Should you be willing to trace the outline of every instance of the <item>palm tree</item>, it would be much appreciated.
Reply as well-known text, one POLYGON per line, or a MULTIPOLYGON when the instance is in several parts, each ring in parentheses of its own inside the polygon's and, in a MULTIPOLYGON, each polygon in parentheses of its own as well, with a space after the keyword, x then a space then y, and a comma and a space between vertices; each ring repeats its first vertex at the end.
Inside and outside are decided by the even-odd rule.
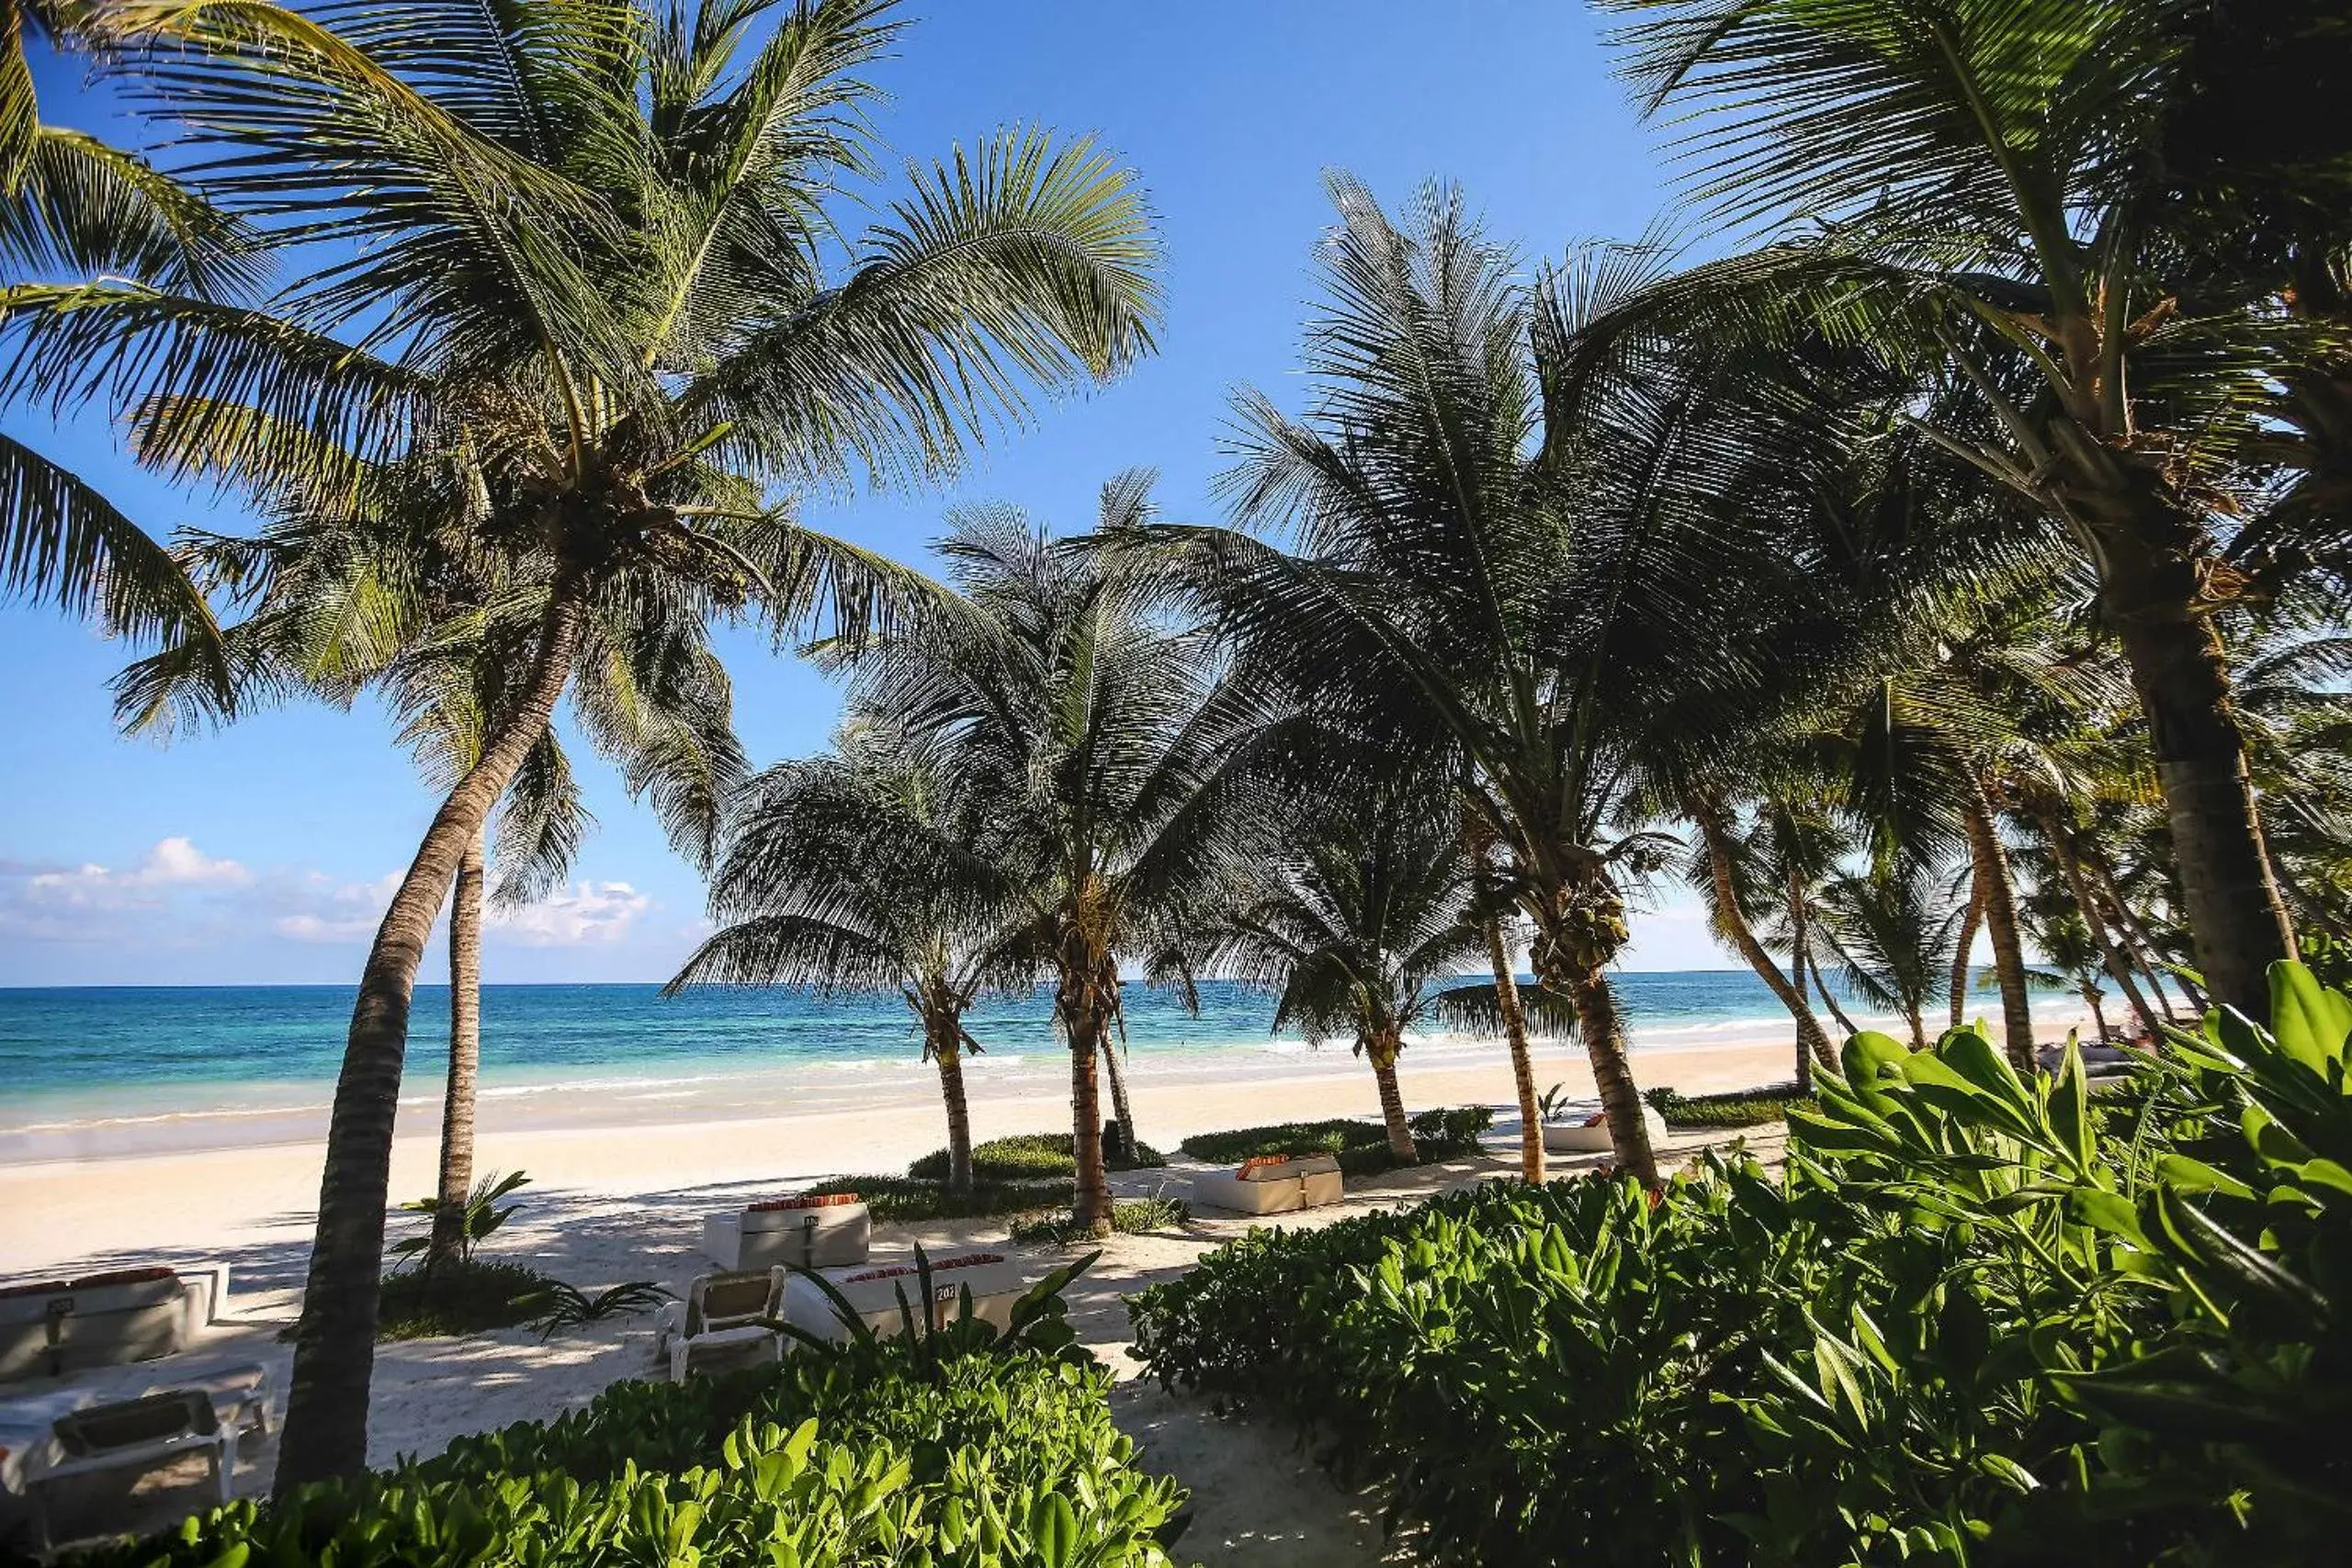
POLYGON ((265 310, 104 280, 10 290, 6 325, 15 351, 0 390, 66 406, 103 398, 130 415, 141 457, 167 476, 199 468, 332 488, 356 460, 458 474, 465 505, 443 513, 482 549, 517 562, 545 592, 514 694, 431 824, 379 929, 361 979, 338 1089, 277 1480, 279 1489, 362 1469, 390 1140, 413 976, 433 920, 493 806, 540 739, 599 615, 681 626, 754 608, 781 631, 860 624, 925 592, 910 573, 798 526, 763 486, 945 468, 980 429, 1027 412, 1025 389, 1114 374, 1150 346, 1155 245, 1135 186, 1091 144, 1011 132, 915 178, 915 192, 847 245, 848 274, 831 279, 833 190, 870 163, 867 67, 901 32, 882 0, 809 0, 752 41, 757 1, 655 14, 630 5, 415 7, 349 13, 344 33, 267 4, 127 7, 128 25, 163 31, 131 63, 184 122, 208 191, 304 266, 265 310))
MULTIPOLYGON (((356 464, 346 486, 328 499, 297 486, 255 495, 270 514, 254 538, 192 536, 177 552, 199 589, 246 612, 220 644, 236 683, 225 698, 179 644, 133 664, 116 680, 119 705, 130 728, 164 733, 189 722, 225 722, 299 694, 348 707, 368 690, 383 692, 430 788, 445 795, 472 769, 497 713, 509 705, 544 599, 544 586, 507 572, 420 499, 416 475, 356 464)), ((650 795, 673 844, 697 868, 709 865, 720 807, 747 770, 731 726, 728 677, 694 625, 599 614, 585 626, 572 712, 592 747, 616 763, 630 798, 650 795)), ((480 970, 488 855, 480 834, 462 858, 449 901, 450 1037, 430 1268, 459 1255, 466 1197, 471 1191, 480 1038, 480 970)), ((560 742, 550 727, 514 774, 500 819, 498 902, 514 907, 542 896, 565 879, 589 821, 560 742)))
MULTIPOLYGON (((2061 896, 2055 898, 2029 900, 2025 910, 2035 942, 2051 967, 2036 974, 2043 984, 2073 987, 2091 1011, 2095 1041, 2104 1043, 2110 1037, 2104 1011, 2104 991, 2100 982, 2104 965, 2104 947, 2082 921, 2079 913, 2061 896)), ((2150 1040, 2160 1038, 2151 1024, 2150 1040)))
POLYGON ((1953 941, 1962 912, 1938 897, 1934 873, 1922 869, 1898 869, 1872 875, 1842 875, 1832 879, 1822 890, 1823 919, 1815 928, 1817 958, 1837 966, 1851 993, 1870 1005, 1900 1013, 1906 1021, 1915 1048, 1926 1050, 1925 1013, 1948 983, 1953 941))
MULTIPOLYGON (((982 842, 1023 891, 1007 947, 1028 954, 1054 977, 1056 1020, 1071 1053, 1076 1224, 1106 1233, 1110 1215, 1096 1065, 1120 1022, 1120 966, 1126 962, 1192 998, 1192 942, 1203 920, 1242 884, 1249 834, 1272 815, 1251 767, 1254 751, 1279 742, 1244 687, 1216 680, 1206 640, 1157 615, 1148 597, 1091 547, 1060 546, 1011 508, 962 511, 938 549, 961 596, 952 606, 842 650, 857 710, 891 716, 916 746, 934 753, 949 791, 989 823, 982 842)), ((1117 477, 1102 491, 1098 527, 1110 533, 1135 527, 1148 513, 1148 474, 1117 477)))
POLYGON ((937 1066, 946 1113, 951 1192, 969 1192, 973 1183, 970 1123, 963 1077, 963 1057, 980 1049, 963 1019, 985 988, 1027 987, 1035 971, 1009 952, 1001 920, 1016 887, 973 840, 975 826, 946 788, 936 761, 878 722, 854 714, 838 739, 836 755, 782 764, 752 780, 731 817, 710 894, 714 916, 729 922, 702 944, 663 990, 666 996, 703 984, 810 986, 820 993, 898 991, 922 1032, 924 1057, 937 1066))
MULTIPOLYGON (((1792 908, 1762 850, 1766 835, 1761 825, 1742 833, 1723 791, 1700 788, 1687 795, 1683 808, 1699 838, 1692 858, 1691 879, 1700 886, 1715 935, 1747 964, 1791 1015, 1797 1030, 1794 1079, 1801 1092, 1808 1092, 1815 1063, 1834 1066, 1838 1058, 1805 992, 1805 909, 1802 900, 1792 908), (1769 950, 1759 927, 1785 913, 1789 916, 1791 964, 1784 972, 1769 950)), ((1758 813, 1769 819, 1772 813, 1768 806, 1758 813)))
MULTIPOLYGON (((2213 618, 2247 583, 2214 536, 2217 514, 2262 507, 2261 479, 2245 461, 2317 460, 2315 445, 2285 443, 2342 384, 2329 374, 2280 375, 2327 362, 2332 322, 2294 308, 2284 268, 2266 299, 2217 299, 2188 262, 2231 247, 2208 232, 2217 206, 2182 197, 2175 133, 2183 118, 2215 118, 2200 94, 2224 62, 2197 37, 2249 30, 2207 17, 2201 0, 2089 6, 2072 0, 1607 0, 1639 17, 1625 33, 1645 110, 1677 109, 1690 119, 1693 197, 1725 225, 1802 228, 1804 237, 1688 272, 1620 311, 1613 328, 1587 339, 1595 357, 1655 330, 1826 334, 1874 363, 1861 404, 1899 417, 2062 525, 2097 571, 2099 617, 2120 641, 2146 720, 2199 964, 2218 996, 2257 1019, 2267 1010, 2266 965, 2292 953, 2291 930, 2266 855, 2225 649, 2213 618)), ((2228 154, 2206 157, 2188 177, 2207 191, 2245 189, 2228 154)))
POLYGON ((1746 545, 1765 554, 1767 525, 1705 500, 1680 474, 1737 464, 1738 412, 1715 400, 1704 367, 1661 365, 1565 405, 1554 394, 1557 352, 1625 280, 1613 255, 1529 288, 1510 254, 1486 240, 1453 192, 1425 192, 1401 229, 1351 179, 1333 177, 1341 222, 1322 252, 1326 299, 1307 332, 1308 412, 1295 420, 1256 393, 1240 400, 1238 463, 1225 481, 1238 517, 1251 528, 1290 530, 1296 554, 1239 529, 1161 526, 1150 537, 1247 667, 1372 755, 1447 759, 1483 831, 1508 857, 1497 870, 1533 927, 1532 964, 1544 987, 1574 1006, 1623 1168, 1650 1180, 1657 1173, 1626 1054, 1624 1023, 1604 974, 1627 939, 1626 894, 1663 863, 1665 840, 1648 830, 1675 758, 1771 718, 1793 681, 1765 682, 1763 649, 1777 639, 1775 669, 1802 668, 1813 651, 1800 638, 1775 639, 1773 606, 1716 564, 1746 545))
POLYGON ((1209 963, 1223 972, 1277 991, 1273 1029, 1297 1028, 1312 1044, 1346 1032, 1374 1074, 1391 1154, 1402 1164, 1418 1159, 1396 1071, 1408 1032, 1442 999, 1434 983, 1487 956, 1486 934, 1474 906, 1475 881, 1450 800, 1408 784, 1309 818, 1268 865, 1248 901, 1217 923, 1209 940, 1209 963))

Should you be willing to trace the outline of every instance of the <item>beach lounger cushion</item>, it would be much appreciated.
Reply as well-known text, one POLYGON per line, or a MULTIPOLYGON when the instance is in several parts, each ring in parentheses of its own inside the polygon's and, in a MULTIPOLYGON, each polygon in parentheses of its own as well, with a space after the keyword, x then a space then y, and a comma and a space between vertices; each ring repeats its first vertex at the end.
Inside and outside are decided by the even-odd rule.
POLYGON ((1344 1197, 1343 1179, 1336 1159, 1327 1155, 1281 1157, 1261 1156, 1235 1170, 1204 1172, 1193 1178, 1193 1196, 1197 1201, 1235 1212, 1254 1214, 1295 1212, 1338 1202, 1344 1197))
MULTIPOLYGON (((1592 1117, 1566 1123, 1546 1124, 1542 1133, 1545 1150, 1557 1153, 1607 1153, 1612 1151, 1613 1144, 1604 1117, 1596 1112, 1592 1117)), ((1667 1138, 1668 1131, 1663 1117, 1655 1108, 1645 1106, 1642 1116, 1654 1146, 1667 1138)))
MULTIPOLYGON (((961 1292, 970 1289, 975 1316, 1002 1331, 1010 1329, 1012 1308, 1029 1286, 1019 1266, 998 1253, 982 1252, 935 1258, 931 1265, 933 1293, 929 1314, 935 1326, 954 1322, 958 1314, 961 1292)), ((910 1262, 823 1271, 825 1279, 846 1297, 861 1320, 884 1338, 903 1333, 905 1325, 899 1308, 900 1292, 917 1317, 924 1315, 919 1267, 910 1262)), ((847 1338, 849 1332, 825 1293, 805 1276, 790 1275, 785 1282, 785 1320, 822 1338, 837 1341, 847 1338)))
POLYGON ((723 1269, 741 1270, 785 1266, 821 1269, 865 1263, 870 1254, 872 1222, 866 1205, 851 1195, 827 1195, 816 1200, 779 1200, 706 1219, 702 1250, 723 1269))
POLYGON ((172 1268, 160 1266, 0 1289, 0 1381, 61 1373, 77 1370, 154 1359, 180 1350, 188 1329, 189 1303, 187 1287, 172 1268))

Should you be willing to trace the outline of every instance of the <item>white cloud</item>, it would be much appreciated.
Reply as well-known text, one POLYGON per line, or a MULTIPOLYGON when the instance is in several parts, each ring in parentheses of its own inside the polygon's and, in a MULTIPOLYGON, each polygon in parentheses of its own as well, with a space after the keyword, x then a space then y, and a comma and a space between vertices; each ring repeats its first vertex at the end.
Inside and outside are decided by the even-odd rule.
POLYGON ((293 907, 272 920, 272 928, 280 935, 307 943, 345 943, 372 937, 402 878, 397 871, 369 883, 341 883, 314 872, 297 878, 289 878, 270 890, 271 902, 279 908, 293 907))
POLYGON ((54 908, 112 909, 157 907, 163 894, 172 889, 239 887, 252 882, 252 875, 238 861, 208 857, 185 836, 158 840, 133 869, 118 871, 92 862, 69 869, 0 872, 0 879, 18 884, 12 891, 27 905, 54 908))
POLYGON ((235 860, 210 858, 200 852, 187 837, 170 837, 160 841, 151 849, 137 875, 146 885, 168 886, 238 886, 252 881, 252 874, 235 860))
POLYGON ((486 927, 524 946, 544 947, 600 944, 619 942, 651 907, 651 899, 626 882, 580 883, 572 889, 520 908, 490 910, 486 927))

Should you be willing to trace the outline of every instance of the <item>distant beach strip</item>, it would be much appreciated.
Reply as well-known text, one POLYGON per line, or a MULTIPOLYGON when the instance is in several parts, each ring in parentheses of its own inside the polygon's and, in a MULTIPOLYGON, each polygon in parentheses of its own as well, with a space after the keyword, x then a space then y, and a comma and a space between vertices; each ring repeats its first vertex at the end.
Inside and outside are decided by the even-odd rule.
MULTIPOLYGON (((894 998, 822 998, 797 988, 702 988, 665 999, 654 985, 485 986, 483 993, 483 1111, 511 1123, 550 1128, 708 1122, 935 1100, 937 1089, 905 1008, 894 998)), ((352 994, 337 987, 0 988, 0 1071, 11 1090, 0 1102, 0 1163, 165 1153, 315 1140, 322 1135, 352 994)), ((1262 990, 1228 981, 1204 981, 1196 1016, 1169 993, 1130 984, 1125 997, 1131 1069, 1139 1078, 1273 1079, 1351 1066, 1348 1041, 1315 1046, 1271 1032, 1272 998, 1262 990)), ((1764 1046, 1792 1037, 1789 1016, 1752 972, 1625 973, 1615 977, 1639 1052, 1764 1046)), ((1067 1089, 1069 1065, 1052 1028, 1048 995, 984 1002, 970 1018, 984 1051, 966 1066, 976 1093, 1058 1095, 1067 1089)), ((447 1049, 447 989, 419 987, 403 1099, 403 1119, 437 1120, 447 1049)), ((1498 1100, 1510 1090, 1503 1043, 1424 1031, 1412 1036, 1406 1072, 1496 1064, 1498 1100)))

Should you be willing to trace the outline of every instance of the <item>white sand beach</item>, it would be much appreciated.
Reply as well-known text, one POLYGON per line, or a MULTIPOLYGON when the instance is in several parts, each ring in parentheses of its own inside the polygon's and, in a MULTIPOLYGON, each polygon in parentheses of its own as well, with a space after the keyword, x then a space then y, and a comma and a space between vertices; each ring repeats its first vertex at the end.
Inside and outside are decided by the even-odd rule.
MULTIPOLYGON (((485 1247, 591 1290, 644 1279, 675 1290, 709 1266, 697 1252, 702 1216, 831 1176, 893 1171, 944 1140, 937 1106, 909 1101, 809 1113, 743 1114, 723 1122, 534 1126, 526 1113, 486 1103, 477 1168, 530 1172, 520 1214, 485 1247)), ((226 1260, 232 1273, 230 1316, 183 1355, 186 1368, 256 1360, 268 1368, 280 1403, 289 1352, 277 1336, 297 1315, 322 1147, 308 1140, 259 1146, 0 1165, 0 1274, 71 1275, 154 1261, 226 1260)), ((1122 1382, 1114 1405, 1151 1463, 1193 1486, 1199 1516, 1186 1551, 1209 1563, 1355 1564, 1382 1561, 1375 1508, 1334 1488, 1284 1431, 1219 1417, 1148 1382, 1127 1355, 1124 1293, 1186 1269, 1200 1253, 1247 1231, 1249 1221, 1204 1210, 1179 1231, 1115 1237, 1072 1294, 1073 1321, 1122 1382)), ((653 1374, 651 1318, 639 1316, 543 1341, 526 1329, 381 1346, 375 1372, 370 1459, 435 1453, 456 1436, 577 1408, 615 1380, 653 1374)), ((1136 1119, 1147 1140, 1169 1151, 1192 1132, 1337 1115, 1377 1115, 1372 1077, 1342 1050, 1304 1057, 1291 1073, 1227 1084, 1137 1076, 1136 1119)), ((1486 1155, 1372 1180, 1351 1180, 1346 1203, 1302 1217, 1316 1224, 1517 1169, 1518 1126, 1500 1047, 1488 1062, 1417 1073, 1408 1051, 1403 1078, 1412 1107, 1485 1102, 1498 1110, 1486 1155)), ((1780 1043, 1640 1051, 1642 1082, 1698 1093, 1786 1081, 1789 1048, 1780 1043)), ((971 1102, 977 1139, 1067 1125, 1067 1100, 979 1084, 971 1102)), ((913 1247, 1008 1246, 1002 1220, 876 1228, 876 1258, 910 1257, 913 1247)), ((409 1121, 397 1145, 394 1193, 428 1190, 438 1126, 426 1115, 409 1121)), ((1539 1081, 1589 1096, 1592 1079, 1578 1052, 1553 1047, 1539 1059, 1539 1081)), ((1121 1194, 1185 1193, 1190 1161, 1113 1178, 1121 1194)), ((264 1487, 275 1455, 265 1443, 243 1457, 240 1490, 264 1487)), ((1031 1247, 1022 1258, 1041 1274, 1065 1255, 1031 1247)), ((1677 1160, 1725 1136, 1674 1138, 1677 1160)), ((1767 1155, 1781 1141, 1777 1127, 1748 1139, 1767 1155)), ((1563 1174, 1599 1162, 1554 1158, 1563 1174)))

